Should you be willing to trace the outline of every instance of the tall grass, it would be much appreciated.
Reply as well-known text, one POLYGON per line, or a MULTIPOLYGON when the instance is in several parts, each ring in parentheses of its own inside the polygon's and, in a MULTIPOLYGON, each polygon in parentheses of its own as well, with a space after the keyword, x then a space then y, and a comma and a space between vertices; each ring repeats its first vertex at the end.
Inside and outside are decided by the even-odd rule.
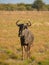
POLYGON ((47 65, 49 64, 49 62, 48 62, 49 58, 49 12, 47 11, 41 11, 43 12, 39 11, 40 12, 36 11, 0 11, 0 60, 4 61, 5 60, 7 62, 6 60, 8 60, 10 64, 10 61, 12 63, 13 61, 13 65, 17 63, 17 65, 23 65, 23 63, 21 59, 20 60, 21 56, 21 49, 20 40, 18 36, 18 27, 16 25, 16 21, 19 20, 21 21, 18 23, 25 23, 29 21, 30 20, 32 24, 31 28, 30 26, 29 29, 34 35, 34 41, 32 45, 31 49, 30 53, 31 51, 31 61, 27 61, 28 60, 24 61, 24 64, 28 65, 26 64, 30 65, 28 64, 31 62, 32 65, 38 65, 36 64, 41 65, 43 64, 44 65, 48 64, 47 65), (47 61, 46 59, 48 59, 47 61), (46 61, 44 61, 45 59, 46 61))

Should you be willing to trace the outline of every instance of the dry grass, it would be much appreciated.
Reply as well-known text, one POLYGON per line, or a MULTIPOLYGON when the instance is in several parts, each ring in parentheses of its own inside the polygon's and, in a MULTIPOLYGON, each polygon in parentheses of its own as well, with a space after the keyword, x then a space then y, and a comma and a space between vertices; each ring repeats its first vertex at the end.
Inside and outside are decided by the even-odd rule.
MULTIPOLYGON (((21 57, 21 51, 20 47, 21 49, 20 42, 18 35, 18 28, 15 23, 16 23, 16 22, 19 18, 20 22, 21 23, 25 23, 29 21, 27 20, 30 20, 32 24, 32 26, 28 29, 32 30, 30 31, 33 32, 34 36, 35 37, 34 42, 31 48, 31 52, 32 50, 31 55, 32 59, 33 59, 36 61, 32 63, 35 65, 37 65, 37 63, 38 61, 49 60, 49 11, 41 11, 43 12, 39 11, 40 12, 36 11, 0 11, 0 55, 1 59, 0 60, 2 59, 3 60, 4 59, 5 61, 8 57, 9 60, 11 54, 12 58, 14 53, 14 59, 16 57, 16 60, 18 61, 17 58, 18 59, 22 58, 21 57)), ((19 64, 23 65, 22 61, 20 59, 19 61, 19 62, 17 62, 18 65, 21 65, 19 64)), ((24 65, 26 63, 27 65, 28 61, 25 61, 24 65)), ((13 61, 14 62, 12 59, 11 64, 12 62, 13 61)), ((16 62, 14 63, 16 64, 16 62)))

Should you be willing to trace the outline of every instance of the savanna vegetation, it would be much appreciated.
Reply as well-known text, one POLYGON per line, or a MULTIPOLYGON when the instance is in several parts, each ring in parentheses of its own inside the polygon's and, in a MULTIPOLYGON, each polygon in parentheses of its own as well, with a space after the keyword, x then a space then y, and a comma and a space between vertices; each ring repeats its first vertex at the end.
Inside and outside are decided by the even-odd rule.
POLYGON ((42 1, 44 0, 36 0, 31 4, 26 4, 22 3, 16 4, 0 4, 0 10, 10 11, 14 11, 12 10, 17 11, 15 10, 22 11, 27 11, 25 10, 32 11, 36 11, 34 10, 43 11, 49 11, 49 4, 46 4, 42 1))
POLYGON ((33 4, 26 4, 22 3, 20 4, 0 4, 0 65, 49 65, 49 4, 42 3, 44 2, 41 0, 35 0, 33 4), (32 45, 30 50, 31 56, 29 60, 26 58, 25 53, 24 54, 25 58, 22 62, 21 57, 22 57, 21 52, 22 54, 20 40, 18 36, 18 27, 16 25, 16 21, 19 20, 21 21, 18 23, 27 23, 29 20, 32 24, 31 28, 30 26, 29 29, 34 35, 34 41, 32 45))
POLYGON ((36 11, 0 11, 0 65, 49 65, 49 11, 38 11, 40 12, 36 11), (21 58, 21 48, 20 41, 18 35, 18 27, 16 25, 16 21, 19 20, 21 21, 18 23, 25 23, 29 21, 30 20, 32 24, 31 28, 30 26, 29 29, 34 35, 34 41, 31 47, 30 54, 31 52, 31 57, 28 61, 26 58, 26 57, 25 55, 25 60, 22 61, 21 58))

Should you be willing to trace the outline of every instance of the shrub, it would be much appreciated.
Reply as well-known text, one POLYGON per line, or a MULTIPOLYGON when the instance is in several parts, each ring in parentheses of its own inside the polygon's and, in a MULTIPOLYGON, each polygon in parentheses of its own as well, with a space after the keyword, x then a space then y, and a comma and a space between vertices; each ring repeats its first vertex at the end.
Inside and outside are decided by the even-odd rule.
POLYGON ((13 59, 18 59, 18 56, 13 53, 13 54, 10 55, 10 58, 13 59))
POLYGON ((42 64, 39 60, 38 65, 42 65, 42 64))
POLYGON ((34 61, 35 59, 34 55, 33 57, 32 55, 31 60, 34 61))

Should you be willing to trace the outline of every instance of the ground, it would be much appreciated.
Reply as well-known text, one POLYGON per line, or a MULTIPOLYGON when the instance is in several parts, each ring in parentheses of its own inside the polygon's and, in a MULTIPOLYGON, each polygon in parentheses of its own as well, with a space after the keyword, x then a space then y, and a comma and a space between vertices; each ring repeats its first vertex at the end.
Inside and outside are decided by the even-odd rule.
POLYGON ((49 65, 49 11, 0 11, 0 65, 49 65), (19 29, 16 25, 16 21, 19 20, 21 21, 18 23, 25 23, 29 21, 33 24, 31 25, 33 26, 29 27, 29 29, 34 35, 34 41, 31 47, 31 51, 30 49, 31 54, 31 58, 28 60, 26 59, 22 61, 21 58, 21 49, 20 40, 18 36, 18 29, 19 29))

